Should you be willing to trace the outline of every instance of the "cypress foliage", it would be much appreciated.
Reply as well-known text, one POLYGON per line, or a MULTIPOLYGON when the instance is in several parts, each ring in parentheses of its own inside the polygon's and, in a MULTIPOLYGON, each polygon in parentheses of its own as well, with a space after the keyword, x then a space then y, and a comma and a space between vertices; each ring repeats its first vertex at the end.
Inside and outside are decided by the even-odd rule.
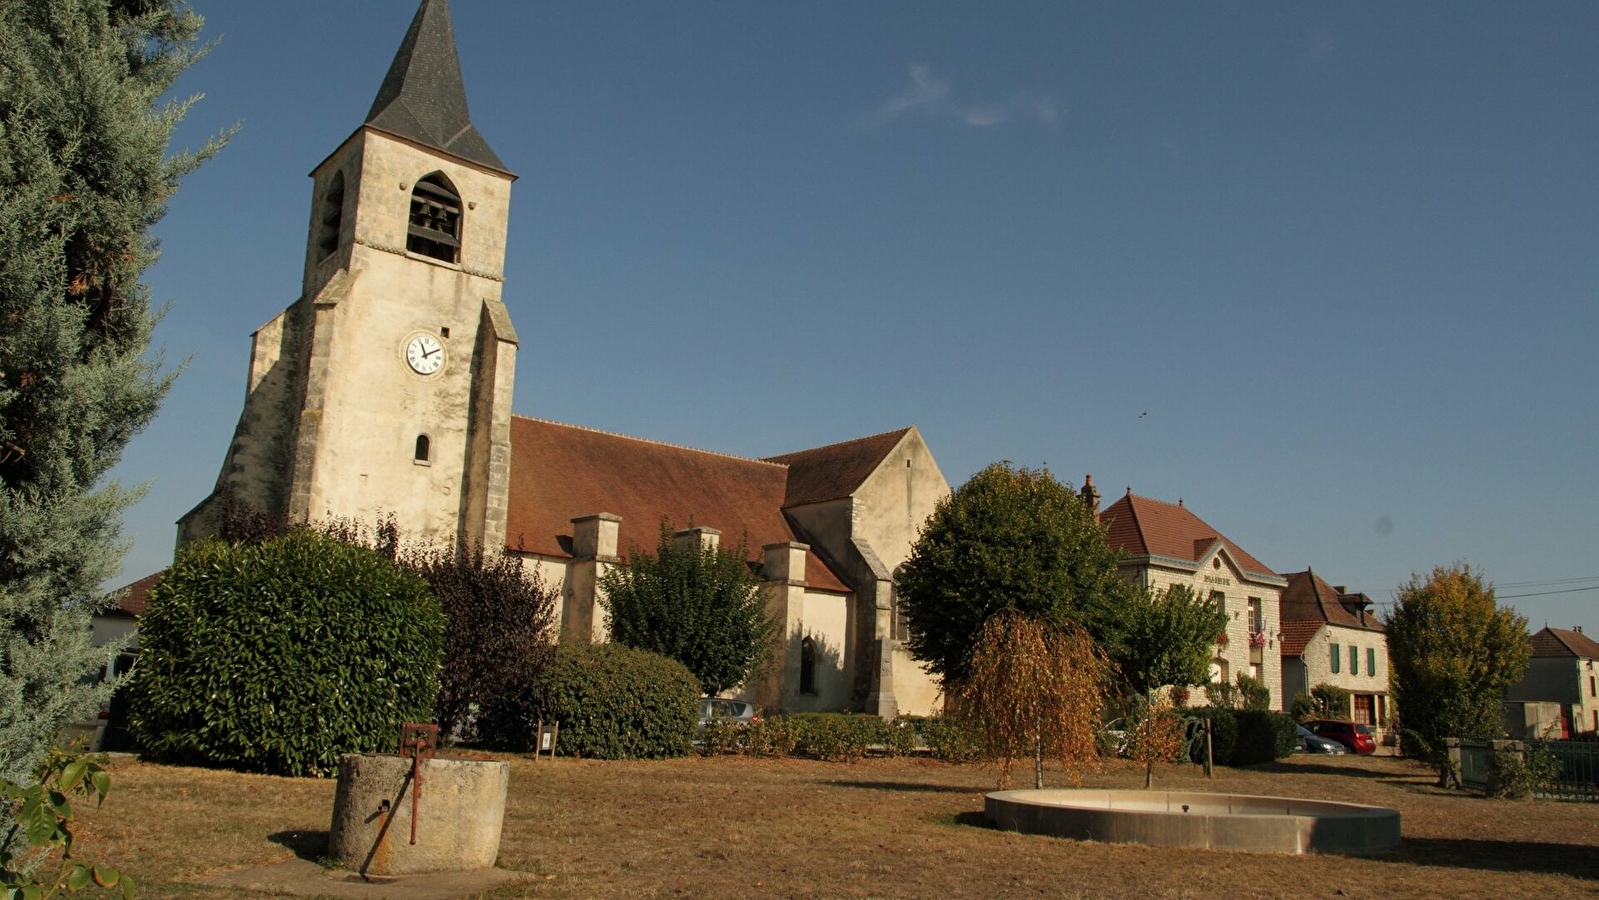
POLYGON ((190 103, 159 101, 176 77, 204 51, 194 43, 202 20, 175 0, 6 0, 0 3, 0 401, 0 776, 18 779, 30 770, 66 723, 91 715, 110 688, 86 684, 107 660, 107 649, 91 646, 90 617, 107 603, 98 586, 117 572, 125 545, 120 535, 120 513, 137 494, 101 481, 128 440, 153 418, 173 376, 146 353, 155 321, 141 274, 158 256, 150 231, 181 177, 219 149, 225 135, 195 153, 167 156, 170 134, 190 103))

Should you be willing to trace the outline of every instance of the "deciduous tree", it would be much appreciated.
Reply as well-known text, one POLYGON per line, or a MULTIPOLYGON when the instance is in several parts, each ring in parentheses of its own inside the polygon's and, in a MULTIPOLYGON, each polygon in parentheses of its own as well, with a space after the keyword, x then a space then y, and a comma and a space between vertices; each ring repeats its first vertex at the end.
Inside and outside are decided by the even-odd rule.
POLYGON ((190 103, 160 99, 201 52, 195 41, 202 20, 178 0, 13 0, 0 4, 0 380, 0 777, 20 781, 67 722, 91 716, 110 688, 92 684, 108 653, 90 643, 90 617, 107 604, 99 585, 116 574, 124 550, 119 514, 138 494, 102 480, 130 438, 153 418, 173 376, 148 351, 155 319, 141 275, 158 257, 151 230, 182 177, 219 148, 220 138, 198 152, 167 156, 170 135, 190 103))
POLYGON ((1075 491, 1056 480, 1047 470, 1030 470, 998 462, 983 469, 939 503, 896 577, 896 591, 909 627, 909 650, 949 688, 966 680, 977 635, 995 611, 1008 608, 1059 628, 1073 623, 1086 629, 1112 659, 1117 659, 1127 646, 1120 612, 1132 589, 1116 572, 1117 555, 1106 543, 1104 527, 1075 491))
POLYGON ((750 569, 743 540, 734 548, 684 546, 675 541, 671 522, 662 521, 655 555, 633 548, 626 565, 608 570, 601 579, 603 605, 608 615, 612 641, 677 659, 693 673, 705 694, 712 695, 741 685, 769 655, 777 626, 768 613, 758 577, 750 569))
POLYGON ((1438 771, 1442 785, 1453 775, 1444 748, 1445 738, 1499 736, 1502 732, 1500 704, 1505 689, 1522 678, 1532 654, 1526 619, 1509 608, 1497 608, 1493 587, 1463 562, 1436 568, 1425 580, 1416 575, 1399 587, 1396 603, 1385 618, 1393 699, 1403 715, 1406 742, 1415 747, 1438 771))
POLYGON ((1188 687, 1207 683, 1216 635, 1225 629, 1226 614, 1187 587, 1178 585, 1157 593, 1140 589, 1133 590, 1124 604, 1121 624, 1124 631, 1123 649, 1117 662, 1122 679, 1131 693, 1144 697, 1162 686, 1188 687))
POLYGON ((966 677, 949 694, 955 717, 979 736, 984 753, 1000 765, 1000 788, 1007 786, 1015 759, 1031 757, 1034 763, 1035 787, 1043 788, 1043 760, 1049 755, 1060 759, 1075 783, 1084 765, 1097 758, 1096 732, 1108 677, 1108 665, 1087 632, 1073 624, 1054 625, 1015 610, 1001 609, 992 614, 978 631, 966 677))

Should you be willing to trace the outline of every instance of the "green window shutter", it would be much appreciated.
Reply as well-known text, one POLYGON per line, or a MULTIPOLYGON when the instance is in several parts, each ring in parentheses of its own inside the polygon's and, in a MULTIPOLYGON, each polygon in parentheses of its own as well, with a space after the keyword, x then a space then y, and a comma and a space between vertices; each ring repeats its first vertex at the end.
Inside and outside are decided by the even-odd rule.
POLYGON ((1350 674, 1357 675, 1360 673, 1359 660, 1359 648, 1350 645, 1349 652, 1350 674))
POLYGON ((1375 676, 1376 672, 1375 648, 1367 648, 1367 674, 1371 676, 1375 676))
POLYGON ((1338 674, 1341 670, 1341 648, 1339 644, 1330 644, 1330 653, 1331 673, 1338 674))

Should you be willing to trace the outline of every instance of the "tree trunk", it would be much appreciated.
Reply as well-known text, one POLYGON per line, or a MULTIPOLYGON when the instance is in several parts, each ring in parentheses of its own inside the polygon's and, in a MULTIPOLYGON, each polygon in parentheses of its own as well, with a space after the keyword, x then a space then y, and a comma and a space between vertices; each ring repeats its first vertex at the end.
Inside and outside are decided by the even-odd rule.
POLYGON ((1041 735, 1035 742, 1034 762, 1035 764, 1035 789, 1043 789, 1044 785, 1043 776, 1043 741, 1041 735))

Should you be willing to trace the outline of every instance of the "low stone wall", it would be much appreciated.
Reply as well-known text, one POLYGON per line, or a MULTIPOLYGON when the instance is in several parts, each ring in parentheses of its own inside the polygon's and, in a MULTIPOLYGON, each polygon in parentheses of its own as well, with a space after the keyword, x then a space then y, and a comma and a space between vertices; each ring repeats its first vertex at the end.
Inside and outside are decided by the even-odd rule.
POLYGON ((509 765, 503 761, 432 759, 421 763, 421 793, 417 803, 416 844, 411 843, 413 791, 411 758, 392 755, 348 754, 341 757, 329 842, 329 854, 348 869, 370 875, 398 875, 492 868, 497 858, 509 781, 509 765))

